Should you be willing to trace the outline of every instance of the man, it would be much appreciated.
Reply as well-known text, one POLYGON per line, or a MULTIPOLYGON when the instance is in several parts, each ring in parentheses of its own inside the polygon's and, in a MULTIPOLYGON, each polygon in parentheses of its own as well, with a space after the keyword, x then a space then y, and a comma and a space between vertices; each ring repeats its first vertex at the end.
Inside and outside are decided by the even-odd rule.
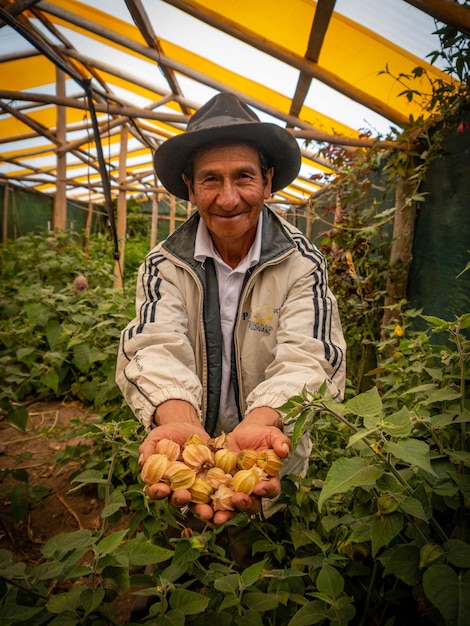
MULTIPOLYGON (((136 301, 137 316, 122 333, 116 379, 131 409, 149 432, 140 449, 140 464, 153 452, 157 441, 166 437, 181 443, 195 433, 204 441, 225 431, 233 450, 273 448, 284 460, 284 473, 305 473, 311 448, 308 436, 290 453, 291 424, 283 424, 277 408, 305 387, 314 392, 326 381, 331 396, 341 399, 345 380, 345 345, 334 296, 328 288, 325 259, 306 237, 264 205, 271 193, 288 185, 298 174, 301 158, 297 142, 289 132, 276 125, 261 122, 251 109, 231 93, 219 93, 192 116, 185 132, 167 140, 155 151, 155 173, 169 192, 194 204, 198 211, 148 255, 139 272, 136 301)), ((251 497, 237 492, 232 499, 235 509, 252 513, 259 511, 261 504, 268 515, 281 486, 278 476, 258 483, 251 497)), ((170 497, 172 503, 183 508, 189 501, 189 492, 182 490, 171 493, 168 485, 162 482, 148 487, 149 496, 156 499, 170 497)), ((194 514, 211 523, 222 524, 235 513, 212 510, 209 504, 193 505, 194 514)))

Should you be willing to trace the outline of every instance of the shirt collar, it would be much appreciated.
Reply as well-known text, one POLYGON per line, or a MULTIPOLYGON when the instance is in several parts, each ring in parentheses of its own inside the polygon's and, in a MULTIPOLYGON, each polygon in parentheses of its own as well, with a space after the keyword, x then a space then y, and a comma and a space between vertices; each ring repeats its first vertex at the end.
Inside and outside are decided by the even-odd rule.
MULTIPOLYGON (((221 258, 214 245, 208 229, 203 219, 200 219, 198 225, 195 241, 194 258, 197 261, 203 263, 206 258, 210 257, 216 260, 221 258)), ((247 254, 238 267, 242 265, 247 268, 252 267, 258 263, 261 256, 262 228, 263 215, 261 211, 258 221, 255 239, 247 254)))

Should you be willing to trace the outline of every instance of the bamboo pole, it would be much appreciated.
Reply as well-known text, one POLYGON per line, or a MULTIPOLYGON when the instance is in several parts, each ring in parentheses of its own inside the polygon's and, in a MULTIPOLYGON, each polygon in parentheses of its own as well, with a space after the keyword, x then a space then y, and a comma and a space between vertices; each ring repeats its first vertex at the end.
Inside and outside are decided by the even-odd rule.
POLYGON ((126 180, 127 147, 128 139, 128 130, 126 125, 121 126, 121 141, 119 163, 119 180, 120 186, 118 194, 117 213, 117 219, 116 223, 117 235, 119 246, 119 259, 115 261, 115 277, 114 288, 123 288, 124 265, 125 255, 126 225, 126 203, 127 195, 125 186, 126 180))
POLYGON ((3 244, 5 244, 7 240, 8 222, 8 215, 9 193, 9 183, 7 179, 4 187, 3 210, 2 228, 3 236, 2 235, 3 244))
POLYGON ((153 193, 152 196, 152 209, 151 230, 150 245, 150 249, 154 248, 157 242, 158 222, 158 193, 153 193))
MULTIPOLYGON (((57 150, 56 157, 57 164, 56 185, 56 190, 54 200, 52 222, 52 226, 54 230, 66 231, 66 212, 67 208, 66 191, 66 154, 57 150)), ((66 141, 66 109, 62 106, 57 106, 57 138, 59 147, 65 145, 66 141)), ((56 68, 56 86, 57 96, 60 98, 65 96, 65 75, 62 69, 56 68)))
POLYGON ((409 182, 402 179, 397 183, 395 217, 389 267, 384 305, 384 312, 382 320, 382 328, 384 328, 395 319, 398 319, 399 312, 388 308, 406 298, 409 268, 412 258, 412 249, 416 212, 415 202, 409 201, 410 195, 409 182))

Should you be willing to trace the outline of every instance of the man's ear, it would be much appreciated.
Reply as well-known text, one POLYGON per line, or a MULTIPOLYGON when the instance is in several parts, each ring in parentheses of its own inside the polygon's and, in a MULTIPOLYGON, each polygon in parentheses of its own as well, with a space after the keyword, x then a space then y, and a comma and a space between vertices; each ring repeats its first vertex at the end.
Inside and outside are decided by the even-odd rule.
POLYGON ((188 190, 188 194, 190 202, 195 205, 195 199, 192 181, 183 173, 182 174, 182 178, 188 190))
POLYGON ((269 199, 270 196, 272 191, 272 180, 274 172, 274 168, 272 167, 266 171, 265 176, 264 197, 264 199, 269 199))

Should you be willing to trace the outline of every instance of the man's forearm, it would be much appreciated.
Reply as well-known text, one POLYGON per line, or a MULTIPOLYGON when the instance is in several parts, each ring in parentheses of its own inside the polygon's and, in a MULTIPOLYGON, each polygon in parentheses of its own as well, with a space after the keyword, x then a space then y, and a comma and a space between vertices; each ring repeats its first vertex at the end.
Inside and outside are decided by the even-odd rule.
POLYGON ((154 423, 158 426, 174 423, 185 423, 194 424, 194 426, 201 427, 201 423, 193 406, 189 403, 183 400, 172 399, 164 402, 157 407, 154 416, 154 423))

